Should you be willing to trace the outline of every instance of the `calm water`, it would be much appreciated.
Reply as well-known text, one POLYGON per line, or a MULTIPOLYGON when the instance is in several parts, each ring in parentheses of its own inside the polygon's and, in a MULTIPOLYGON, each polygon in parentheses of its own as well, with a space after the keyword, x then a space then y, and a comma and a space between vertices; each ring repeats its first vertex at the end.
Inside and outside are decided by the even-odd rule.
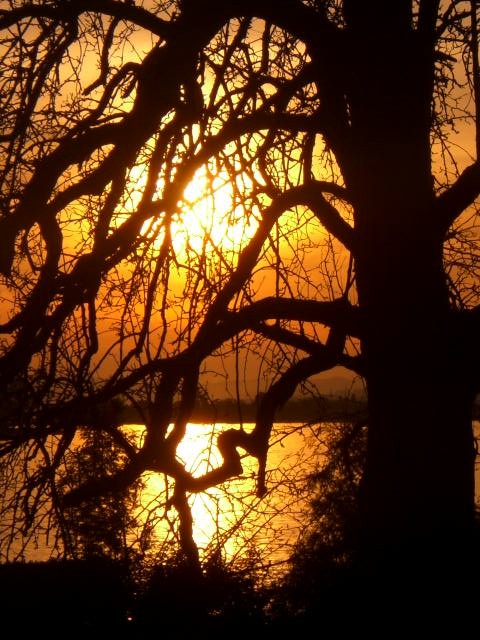
MULTIPOLYGON (((311 491, 308 482, 309 475, 321 466, 324 459, 325 446, 322 440, 329 424, 322 423, 308 427, 300 424, 275 425, 273 443, 269 452, 267 464, 267 480, 268 494, 261 500, 255 497, 256 460, 245 456, 243 476, 217 488, 213 488, 204 493, 191 496, 190 501, 195 522, 194 537, 201 551, 207 556, 220 545, 229 559, 243 553, 253 553, 260 557, 265 563, 280 567, 286 560, 308 521, 308 507, 311 491)), ((217 434, 233 425, 218 424, 214 427, 212 439, 212 425, 200 425, 190 424, 188 428, 186 439, 177 452, 180 458, 188 463, 186 468, 197 476, 218 465, 221 459, 215 445, 217 434)), ((161 510, 164 503, 165 481, 157 475, 148 478, 147 486, 142 498, 142 507, 151 506, 157 502, 161 510)), ((172 530, 165 521, 156 523, 159 539, 167 540, 172 530)), ((477 499, 480 503, 480 457, 476 466, 477 499)), ((474 424, 476 436, 480 438, 480 421, 474 424)), ((248 424, 243 426, 247 431, 254 426, 248 424)))
MULTIPOLYGON (((227 561, 246 554, 260 560, 273 571, 281 569, 308 520, 308 503, 311 492, 308 483, 309 475, 323 464, 325 448, 323 441, 329 424, 322 423, 308 427, 300 424, 279 424, 275 426, 267 463, 267 495, 260 499, 255 496, 257 467, 256 460, 248 456, 243 459, 244 472, 241 477, 189 498, 195 523, 194 536, 201 553, 205 559, 221 547, 227 561)), ((168 498, 172 495, 173 483, 160 474, 149 473, 142 476, 145 484, 135 509, 138 528, 129 533, 133 545, 145 524, 153 533, 156 551, 167 556, 177 545, 176 512, 167 510, 168 498)), ((218 433, 238 425, 220 424, 189 424, 186 437, 176 452, 186 464, 187 468, 193 475, 198 476, 219 465, 221 459, 215 444, 218 433)), ((25 558, 29 560, 47 559, 52 551, 43 539, 32 540, 26 551, 25 558)), ((141 441, 144 430, 143 425, 130 425, 124 428, 141 441)), ((477 457, 476 474, 477 500, 480 504, 480 465, 477 457)), ((480 421, 474 424, 476 436, 480 438, 480 421)), ((254 425, 244 424, 247 431, 254 425)))
MULTIPOLYGON (((244 472, 241 477, 189 498, 195 523, 194 530, 195 540, 202 554, 207 557, 221 546, 227 560, 246 553, 261 558, 263 562, 272 566, 281 565, 287 558, 293 545, 304 528, 309 495, 308 477, 322 462, 324 449, 321 424, 306 428, 299 424, 275 425, 273 443, 267 460, 267 495, 260 499, 255 496, 257 467, 256 459, 246 455, 243 461, 244 472)), ((200 424, 189 424, 184 442, 178 448, 177 453, 192 474, 198 476, 219 465, 221 459, 215 444, 217 435, 233 425, 218 424, 212 429, 212 425, 200 424)), ((164 478, 155 473, 146 476, 147 484, 141 498, 139 518, 151 517, 151 508, 156 509, 156 516, 165 513, 166 495, 171 494, 171 487, 167 486, 164 478)), ((159 543, 167 544, 174 534, 170 521, 158 519, 154 524, 159 543)), ((253 424, 243 424, 246 430, 253 428, 253 424)), ((136 426, 140 433, 142 427, 136 426)))

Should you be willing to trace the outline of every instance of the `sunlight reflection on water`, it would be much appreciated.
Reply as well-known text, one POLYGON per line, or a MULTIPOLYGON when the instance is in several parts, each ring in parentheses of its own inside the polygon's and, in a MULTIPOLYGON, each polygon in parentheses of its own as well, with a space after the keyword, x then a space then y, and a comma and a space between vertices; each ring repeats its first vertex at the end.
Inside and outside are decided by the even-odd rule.
MULTIPOLYGON (((207 491, 189 497, 194 519, 194 539, 206 558, 216 548, 222 547, 227 560, 252 551, 266 563, 279 566, 286 561, 306 524, 308 503, 311 493, 308 484, 309 475, 321 466, 325 449, 322 439, 325 423, 308 426, 297 424, 276 424, 274 430, 275 436, 269 452, 267 466, 267 495, 259 500, 255 495, 257 464, 254 458, 247 456, 243 459, 244 472, 241 477, 207 491)), ((178 457, 186 463, 187 470, 197 477, 222 463, 221 458, 215 444, 218 434, 224 430, 239 425, 221 424, 189 424, 186 437, 177 450, 178 457)), ((165 503, 165 482, 158 474, 149 476, 146 488, 141 498, 142 506, 165 503)), ((480 506, 480 457, 477 456, 475 472, 476 488, 476 501, 480 506)), ((160 539, 169 533, 169 522, 164 520, 157 523, 157 534, 160 539)), ((480 439, 480 422, 476 420, 474 427, 475 436, 480 439)), ((254 424, 245 424, 244 428, 249 431, 254 424)))
MULTIPOLYGON (((281 570, 299 536, 305 529, 311 490, 308 485, 308 476, 322 464, 325 447, 322 440, 327 422, 308 426, 290 423, 275 425, 267 463, 267 494, 262 500, 255 496, 257 465, 255 458, 244 455, 242 476, 198 494, 191 495, 189 499, 194 519, 194 537, 204 559, 222 549, 225 560, 233 560, 246 555, 258 559, 274 573, 276 567, 281 570)), ((158 473, 148 473, 143 476, 145 487, 140 495, 135 515, 141 527, 148 521, 154 532, 156 546, 164 547, 163 558, 178 549, 177 519, 175 510, 167 511, 166 507, 173 490, 173 482, 158 473)), ((189 424, 186 437, 177 450, 178 457, 186 462, 187 469, 196 477, 221 463, 220 455, 215 445, 217 436, 224 430, 239 426, 230 424, 189 424)), ((30 561, 47 560, 54 550, 39 536, 33 536, 27 544, 19 539, 13 540, 9 548, 13 559, 22 547, 21 557, 30 561)), ((476 501, 480 508, 480 456, 477 455, 475 470, 476 490, 476 501)), ((135 435, 140 443, 144 431, 143 425, 127 425, 124 430, 135 435)), ((480 440, 480 421, 474 421, 475 437, 480 440)), ((247 432, 253 424, 243 424, 247 432)), ((8 527, 8 522, 2 522, 3 528, 8 527)))
MULTIPOLYGON (((246 454, 242 461, 244 470, 242 476, 198 494, 191 495, 189 499, 194 520, 194 538, 203 556, 207 557, 221 547, 228 561, 239 555, 254 554, 270 565, 280 564, 286 560, 292 547, 304 527, 308 493, 308 477, 321 462, 324 448, 320 438, 322 431, 320 424, 309 426, 291 423, 283 425, 275 425, 273 443, 270 449, 267 462, 267 495, 260 499, 255 495, 257 470, 257 461, 246 454)), ((218 434, 237 425, 225 424, 188 424, 186 437, 177 450, 177 455, 186 465, 187 470, 198 477, 221 464, 221 456, 215 445, 218 434)), ((141 493, 138 518, 145 518, 155 507, 163 516, 168 496, 172 489, 166 479, 158 474, 148 474, 145 490, 141 493)), ((159 540, 166 539, 172 532, 171 518, 157 519, 154 530, 159 540)), ((144 427, 137 425, 128 428, 142 433, 144 427)), ((253 429, 254 424, 243 424, 246 431, 253 429)))

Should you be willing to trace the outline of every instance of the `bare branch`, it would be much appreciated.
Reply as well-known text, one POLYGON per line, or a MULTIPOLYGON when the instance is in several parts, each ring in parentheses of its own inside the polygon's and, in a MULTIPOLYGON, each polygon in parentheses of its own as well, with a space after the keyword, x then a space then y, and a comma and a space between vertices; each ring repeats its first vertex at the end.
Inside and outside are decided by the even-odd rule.
POLYGON ((455 183, 446 191, 437 197, 434 211, 445 233, 451 225, 469 206, 473 204, 480 194, 480 162, 476 161, 464 170, 455 183))
POLYGON ((0 29, 6 29, 22 19, 30 17, 43 17, 55 20, 64 20, 69 21, 75 19, 82 13, 88 11, 97 12, 114 17, 118 20, 128 20, 163 38, 168 36, 171 32, 169 22, 164 20, 147 10, 132 3, 113 0, 72 0, 60 2, 55 6, 44 4, 39 5, 35 2, 27 3, 23 6, 12 10, 0 10, 0 29))

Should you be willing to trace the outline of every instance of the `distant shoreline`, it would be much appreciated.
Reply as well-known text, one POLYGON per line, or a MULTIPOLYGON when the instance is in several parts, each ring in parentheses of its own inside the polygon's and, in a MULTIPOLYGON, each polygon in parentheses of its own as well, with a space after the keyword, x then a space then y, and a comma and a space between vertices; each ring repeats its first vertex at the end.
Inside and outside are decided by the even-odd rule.
MULTIPOLYGON (((350 422, 367 418, 367 404, 365 398, 345 396, 325 396, 318 399, 303 398, 290 400, 276 412, 274 422, 295 423, 345 422, 350 422)), ((188 422, 196 424, 215 423, 235 424, 256 422, 257 412, 257 402, 243 400, 239 403, 232 399, 218 399, 210 403, 204 402, 198 402, 188 422)), ((116 408, 116 424, 136 424, 145 422, 144 416, 141 411, 131 407, 122 406, 116 408)), ((480 404, 475 403, 472 414, 472 420, 480 420, 480 404)), ((173 419, 176 414, 175 409, 173 419)))
MULTIPOLYGON (((276 411, 275 422, 294 423, 343 422, 357 420, 366 416, 366 403, 363 398, 332 396, 318 399, 292 399, 276 411)), ((238 402, 231 399, 218 399, 210 403, 198 401, 188 422, 200 424, 205 423, 224 423, 229 424, 252 423, 256 420, 258 406, 257 402, 242 401, 238 402)), ((141 410, 124 406, 117 409, 118 413, 116 422, 123 424, 133 424, 144 422, 141 410)))

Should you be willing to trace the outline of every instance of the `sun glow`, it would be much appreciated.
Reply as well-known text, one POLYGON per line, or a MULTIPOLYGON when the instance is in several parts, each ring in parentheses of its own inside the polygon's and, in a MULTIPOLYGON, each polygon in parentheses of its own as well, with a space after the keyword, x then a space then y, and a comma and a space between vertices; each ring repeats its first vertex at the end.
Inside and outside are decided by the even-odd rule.
MULTIPOLYGON (((231 482, 236 486, 230 492, 221 487, 213 487, 203 492, 189 495, 189 503, 194 523, 193 532, 195 541, 199 548, 204 550, 215 540, 226 542, 225 547, 226 552, 232 555, 237 551, 237 544, 230 534, 235 527, 243 510, 247 508, 247 501, 255 501, 255 480, 256 460, 247 456, 244 460, 244 473, 240 479, 231 482), (237 490, 241 484, 241 491, 237 490)), ((177 457, 184 465, 186 470, 196 478, 221 465, 222 459, 215 442, 220 432, 231 425, 194 424, 189 422, 185 436, 177 449, 177 457)), ((167 506, 169 489, 165 478, 154 473, 145 476, 146 484, 140 499, 142 510, 147 513, 163 504, 167 506)), ((155 527, 158 538, 166 537, 171 526, 169 517, 159 519, 155 527)), ((164 516, 166 511, 160 510, 164 516)))
POLYGON ((252 212, 246 213, 245 209, 238 201, 235 196, 234 187, 229 178, 221 173, 214 175, 209 174, 207 168, 203 167, 195 175, 185 190, 178 214, 172 226, 173 247, 176 253, 180 253, 187 248, 199 254, 206 252, 218 251, 220 255, 232 251, 238 251, 253 235, 258 225, 257 220, 252 212))
MULTIPOLYGON (((190 495, 189 500, 194 522, 194 535, 196 542, 200 548, 204 548, 214 539, 215 535, 221 535, 221 531, 227 531, 234 525, 238 515, 238 510, 227 497, 220 487, 213 487, 204 492, 190 495)), ((222 462, 222 458, 215 443, 218 436, 226 425, 222 425, 212 429, 212 425, 206 424, 189 424, 186 436, 177 448, 177 456, 184 464, 186 469, 195 477, 199 477, 211 470, 220 466, 222 462)), ((248 482, 248 476, 252 479, 255 462, 251 457, 245 460, 245 473, 243 477, 243 482, 248 482)), ((251 489, 255 488, 252 482, 251 489)))
MULTIPOLYGON (((247 553, 251 547, 260 552, 268 552, 269 561, 285 561, 286 551, 299 535, 302 525, 302 515, 305 503, 302 491, 304 474, 311 473, 318 458, 313 461, 311 452, 306 464, 304 456, 305 437, 294 424, 281 427, 279 433, 270 450, 267 481, 271 491, 261 499, 255 494, 258 465, 255 459, 247 455, 242 459, 243 471, 241 476, 197 494, 190 494, 188 499, 193 519, 193 536, 203 558, 220 546, 228 559, 238 554, 247 553), (292 481, 296 486, 292 494, 292 481)), ((218 435, 224 430, 239 427, 228 424, 198 424, 188 423, 185 436, 177 449, 177 457, 194 477, 198 477, 219 466, 222 460, 216 445, 218 435)), ((169 511, 169 499, 172 495, 173 485, 166 477, 156 473, 149 473, 144 476, 145 486, 141 493, 135 517, 141 522, 155 514, 153 522, 156 539, 160 542, 170 540, 175 527, 176 517, 175 510, 169 511)), ((139 425, 127 428, 141 441, 144 427, 139 425)), ((247 431, 253 428, 254 424, 243 424, 247 431)))

